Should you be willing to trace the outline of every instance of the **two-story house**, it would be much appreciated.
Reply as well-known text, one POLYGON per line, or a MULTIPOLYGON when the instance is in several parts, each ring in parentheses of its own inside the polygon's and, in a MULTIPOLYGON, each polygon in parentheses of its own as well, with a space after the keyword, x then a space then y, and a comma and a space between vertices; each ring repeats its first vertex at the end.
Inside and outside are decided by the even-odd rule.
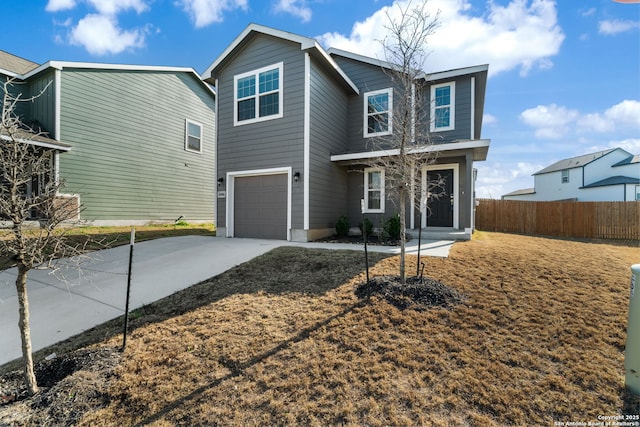
MULTIPOLYGON (((353 225, 361 220, 361 199, 366 213, 376 225, 380 218, 392 216, 396 210, 385 192, 384 170, 367 168, 371 157, 396 155, 392 150, 376 151, 371 142, 373 137, 393 132, 392 104, 395 95, 391 79, 384 69, 391 65, 378 60, 334 49, 325 50, 313 39, 267 27, 251 24, 231 43, 203 74, 203 79, 215 86, 218 96, 216 120, 217 138, 217 234, 228 237, 253 237, 308 241, 332 235, 337 218, 345 214, 353 225), (372 111, 385 120, 368 120, 372 111)), ((423 149, 438 151, 437 164, 416 165, 415 173, 427 180, 430 173, 446 177, 446 194, 432 203, 430 216, 412 201, 407 210, 407 223, 412 228, 417 227, 421 215, 423 225, 461 231, 461 238, 469 238, 473 225, 474 193, 474 162, 486 159, 490 141, 481 137, 482 120, 488 66, 483 65, 422 75, 416 85, 430 104, 426 109, 438 120, 430 120, 433 144, 425 145, 423 149)))
POLYGON ((558 201, 563 200, 586 201, 640 201, 640 155, 634 155, 620 148, 615 148, 561 160, 534 173, 534 188, 519 190, 503 195, 501 199, 508 200, 537 201, 558 201))
POLYGON ((214 222, 215 172, 215 92, 193 69, 187 68, 51 61, 39 65, 0 50, 0 77, 13 79, 12 91, 23 99, 33 98, 30 102, 19 103, 16 111, 24 123, 45 133, 37 138, 24 137, 26 142, 56 151, 53 169, 63 185, 61 197, 77 198, 78 219, 97 225, 138 224, 173 221, 181 217, 186 221, 214 222))

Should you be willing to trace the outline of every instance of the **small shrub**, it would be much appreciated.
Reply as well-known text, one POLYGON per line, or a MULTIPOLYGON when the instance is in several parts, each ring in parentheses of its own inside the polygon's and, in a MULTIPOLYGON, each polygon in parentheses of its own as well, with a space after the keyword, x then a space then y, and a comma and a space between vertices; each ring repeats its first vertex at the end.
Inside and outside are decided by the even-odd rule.
POLYGON ((347 217, 343 215, 339 217, 337 222, 335 226, 336 233, 338 237, 345 237, 348 235, 350 226, 349 222, 347 217))
POLYGON ((358 225, 361 232, 364 236, 365 232, 367 236, 371 236, 373 231, 373 224, 368 218, 364 218, 363 222, 362 222, 358 225))
POLYGON ((385 234, 391 239, 396 240, 400 240, 401 230, 401 224, 400 217, 398 213, 396 213, 385 222, 384 227, 385 234))

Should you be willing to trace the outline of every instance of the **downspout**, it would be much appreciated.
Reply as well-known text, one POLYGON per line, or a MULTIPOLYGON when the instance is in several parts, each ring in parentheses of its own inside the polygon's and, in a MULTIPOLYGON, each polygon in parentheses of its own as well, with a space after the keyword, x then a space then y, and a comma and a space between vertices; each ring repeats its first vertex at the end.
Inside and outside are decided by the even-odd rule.
POLYGON ((308 233, 310 226, 310 139, 310 99, 311 93, 310 81, 311 65, 309 52, 305 52, 305 69, 304 92, 304 122, 303 127, 304 163, 303 167, 304 173, 302 178, 303 184, 303 202, 304 206, 303 211, 304 218, 303 219, 303 227, 307 234, 304 240, 308 240, 308 233))
MULTIPOLYGON (((61 70, 56 68, 54 71, 54 94, 55 98, 54 113, 54 139, 60 142, 61 134, 61 129, 60 131, 61 123, 61 70)), ((54 180, 56 187, 59 185, 60 181, 59 152, 55 152, 54 157, 54 180)))
POLYGON ((474 140, 475 136, 475 77, 471 77, 471 124, 470 128, 471 128, 470 140, 474 140))

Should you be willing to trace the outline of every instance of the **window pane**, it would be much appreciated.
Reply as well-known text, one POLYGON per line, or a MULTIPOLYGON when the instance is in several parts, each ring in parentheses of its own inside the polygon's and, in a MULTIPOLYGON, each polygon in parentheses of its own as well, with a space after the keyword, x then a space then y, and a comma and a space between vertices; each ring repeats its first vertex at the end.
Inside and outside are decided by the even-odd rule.
POLYGON ((450 93, 451 89, 450 86, 443 86, 445 87, 440 87, 435 89, 435 105, 436 107, 450 105, 450 93))
POLYGON ((250 99, 241 101, 238 102, 238 113, 237 111, 238 116, 237 120, 239 121, 251 119, 255 118, 255 97, 250 99))
POLYGON ((373 95, 368 97, 368 114, 379 112, 384 112, 388 111, 389 106, 388 105, 388 94, 384 93, 385 94, 381 94, 373 95))
POLYGON ((187 145, 188 149, 194 150, 196 151, 200 151, 200 138, 198 137, 189 136, 187 140, 187 145))
POLYGON ((373 133, 386 132, 388 129, 388 114, 387 113, 383 114, 378 114, 372 115, 368 117, 368 133, 372 134, 373 133))
POLYGON ((369 192, 368 203, 368 209, 380 209, 381 207, 381 192, 379 191, 371 191, 369 192))
POLYGON ((368 189, 372 190, 381 188, 380 183, 381 185, 381 173, 378 171, 373 171, 368 173, 368 189))
POLYGON ((436 128, 447 127, 450 125, 450 110, 449 106, 444 108, 437 108, 435 111, 435 126, 436 128))
POLYGON ((279 95, 277 92, 271 94, 260 96, 259 100, 260 104, 260 112, 259 116, 262 117, 270 115, 279 114, 279 95))
POLYGON ((264 93, 273 91, 279 89, 279 69, 274 69, 259 74, 259 93, 264 93))
POLYGON ((201 134, 201 129, 199 125, 192 123, 188 123, 188 127, 187 131, 189 136, 193 136, 197 138, 200 138, 201 134))
POLYGON ((255 76, 249 76, 238 80, 237 85, 237 97, 238 99, 256 95, 255 94, 255 76))

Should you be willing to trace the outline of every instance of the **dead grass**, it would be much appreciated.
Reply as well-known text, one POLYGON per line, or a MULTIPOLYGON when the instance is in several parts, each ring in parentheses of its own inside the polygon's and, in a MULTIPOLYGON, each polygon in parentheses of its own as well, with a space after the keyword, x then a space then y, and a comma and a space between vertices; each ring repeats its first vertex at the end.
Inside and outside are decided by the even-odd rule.
MULTIPOLYGON (((360 267, 362 253, 281 248, 146 309, 129 339, 127 350, 104 389, 104 407, 86 413, 79 425, 418 425, 455 426, 553 425, 554 421, 596 422, 599 415, 640 414, 640 400, 624 392, 624 360, 630 265, 640 262, 639 247, 537 238, 484 232, 471 242, 455 244, 448 259, 427 258, 426 274, 458 290, 468 298, 451 309, 401 310, 374 296, 369 302, 356 299, 353 289, 365 279, 360 267)), ((397 274, 397 258, 379 259, 372 271, 375 275, 397 274)), ((98 346, 117 346, 122 338, 111 331, 98 346)), ((410 257, 409 271, 415 268, 415 258, 410 257)))

